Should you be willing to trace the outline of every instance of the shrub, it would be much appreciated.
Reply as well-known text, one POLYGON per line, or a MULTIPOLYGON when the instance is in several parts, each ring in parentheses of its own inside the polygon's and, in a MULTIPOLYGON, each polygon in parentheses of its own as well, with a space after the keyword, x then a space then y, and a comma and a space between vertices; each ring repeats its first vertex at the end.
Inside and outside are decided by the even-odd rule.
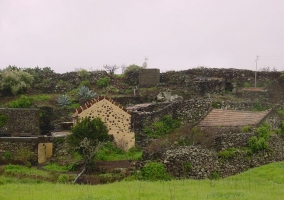
POLYGON ((90 76, 90 72, 85 69, 79 68, 81 69, 76 69, 77 73, 78 76, 83 80, 87 80, 90 76))
POLYGON ((225 150, 219 152, 218 157, 226 160, 230 159, 234 157, 236 153, 236 149, 234 148, 229 148, 225 150))
POLYGON ((2 91, 6 92, 11 93, 14 95, 18 94, 18 93, 22 92, 26 89, 30 87, 33 81, 33 77, 31 74, 20 69, 15 66, 8 66, 7 68, 1 71, 0 72, 0 76, 1 80, 0 87, 2 91))
POLYGON ((90 85, 90 84, 89 80, 85 80, 81 81, 81 82, 79 86, 84 86, 89 87, 90 85))
POLYGON ((256 153, 262 150, 266 150, 268 149, 268 145, 267 141, 263 138, 262 137, 258 138, 255 136, 254 136, 250 138, 248 142, 248 147, 253 151, 251 152, 256 153))
POLYGON ((248 133, 253 131, 251 126, 244 126, 243 128, 242 126, 241 132, 244 133, 248 133))
POLYGON ((21 97, 19 99, 12 101, 9 102, 8 105, 9 108, 29 108, 33 103, 33 98, 29 97, 25 95, 21 95, 21 97))
POLYGON ((268 127, 264 126, 260 127, 259 127, 256 132, 257 132, 259 138, 260 137, 261 137, 265 139, 266 141, 270 136, 270 131, 268 127))
POLYGON ((88 117, 80 119, 79 120, 71 129, 72 134, 67 137, 67 141, 71 148, 81 154, 84 160, 85 164, 91 164, 96 155, 97 155, 98 149, 101 145, 102 142, 105 142, 109 140, 108 130, 106 126, 103 121, 99 118, 96 118, 92 119, 88 117))
POLYGON ((96 84, 97 84, 98 87, 102 88, 107 87, 110 83, 110 78, 106 76, 106 77, 98 79, 96 84))
POLYGON ((141 179, 143 180, 150 181, 167 180, 171 180, 171 179, 170 175, 166 172, 166 170, 163 164, 162 163, 154 162, 148 162, 141 170, 141 179))
POLYGON ((124 74, 128 74, 129 72, 138 71, 142 68, 141 67, 137 65, 133 64, 131 65, 130 65, 124 70, 124 74))
POLYGON ((4 114, 0 112, 0 128, 1 128, 6 124, 8 120, 8 116, 7 116, 4 114))

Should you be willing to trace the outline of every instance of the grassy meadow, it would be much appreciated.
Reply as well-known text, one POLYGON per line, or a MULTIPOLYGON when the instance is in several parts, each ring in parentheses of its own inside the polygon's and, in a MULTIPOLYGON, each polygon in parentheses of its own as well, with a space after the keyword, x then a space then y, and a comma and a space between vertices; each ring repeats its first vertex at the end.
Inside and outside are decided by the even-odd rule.
POLYGON ((179 180, 155 182, 139 181, 124 181, 101 185, 82 185, 60 184, 54 184, 41 181, 0 177, 0 200, 27 200, 38 199, 43 200, 48 199, 57 200, 65 200, 63 199, 74 200, 78 199, 87 200, 95 199, 104 200, 111 200, 156 199, 162 200, 175 199, 175 200, 182 199, 231 199, 250 200, 254 199, 261 200, 269 200, 267 199, 279 200, 284 198, 284 162, 278 162, 252 169, 241 174, 222 179, 214 180, 179 180))

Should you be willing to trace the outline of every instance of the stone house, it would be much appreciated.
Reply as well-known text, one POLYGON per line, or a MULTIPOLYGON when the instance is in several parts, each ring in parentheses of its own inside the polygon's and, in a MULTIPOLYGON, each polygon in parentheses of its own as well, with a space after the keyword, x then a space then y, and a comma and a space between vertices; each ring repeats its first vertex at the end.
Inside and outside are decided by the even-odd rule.
POLYGON ((260 126, 263 122, 267 122, 271 127, 271 129, 279 128, 282 121, 278 113, 271 109, 263 111, 252 111, 234 110, 216 109, 212 109, 210 112, 198 125, 201 129, 208 130, 211 132, 219 133, 238 132, 245 126, 249 126, 253 128, 260 126))
POLYGON ((109 131, 109 135, 112 135, 114 140, 118 147, 123 148, 121 149, 127 150, 135 146, 135 138, 134 132, 131 131, 131 115, 130 111, 128 111, 122 106, 111 99, 106 97, 98 97, 87 102, 83 105, 76 109, 72 116, 74 125, 80 118, 89 117, 93 118, 100 117, 107 127, 109 131))

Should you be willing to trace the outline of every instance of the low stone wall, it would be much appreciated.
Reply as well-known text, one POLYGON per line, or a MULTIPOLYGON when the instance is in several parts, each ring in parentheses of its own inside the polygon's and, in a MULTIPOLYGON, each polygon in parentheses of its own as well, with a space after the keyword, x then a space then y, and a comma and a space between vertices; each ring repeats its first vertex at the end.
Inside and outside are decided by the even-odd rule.
POLYGON ((216 150, 219 151, 224 150, 230 148, 236 148, 247 147, 249 138, 255 135, 253 134, 255 133, 226 133, 228 134, 223 134, 216 137, 215 140, 214 145, 216 150))
POLYGON ((40 123, 39 120, 39 110, 37 109, 31 109, 9 108, 0 108, 0 112, 8 117, 8 119, 6 123, 3 127, 0 128, 0 132, 4 134, 12 134, 16 133, 18 134, 23 133, 31 135, 38 135, 40 131, 39 128, 40 123))
MULTIPOLYGON (((214 177, 212 176, 217 175, 223 177, 232 175, 237 174, 251 168, 278 161, 284 161, 284 139, 278 136, 274 136, 269 139, 269 151, 264 151, 251 155, 249 155, 247 151, 242 150, 238 150, 234 153, 233 157, 226 159, 222 158, 218 158, 218 151, 206 149, 204 149, 199 146, 191 146, 181 147, 171 150, 166 151, 162 157, 162 161, 166 167, 167 171, 176 177, 187 177, 195 179, 200 179, 214 177)), ((245 141, 244 137, 246 138, 250 137, 250 134, 236 134, 235 137, 231 136, 224 139, 223 145, 222 143, 223 148, 228 147, 240 147, 245 145, 245 141)))
POLYGON ((0 138, 0 161, 2 162, 6 162, 10 161, 13 163, 19 163, 24 164, 25 161, 28 161, 32 163, 32 164, 36 164, 38 161, 38 139, 36 138, 30 138, 26 139, 20 138, 11 138, 7 139, 3 138, 0 138))

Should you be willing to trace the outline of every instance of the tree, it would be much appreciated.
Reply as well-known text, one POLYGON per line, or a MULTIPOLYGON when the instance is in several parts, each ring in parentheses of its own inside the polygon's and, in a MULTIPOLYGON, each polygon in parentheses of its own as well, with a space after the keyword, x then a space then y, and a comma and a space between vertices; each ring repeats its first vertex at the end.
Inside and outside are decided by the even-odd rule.
POLYGON ((71 130, 72 134, 68 135, 67 142, 72 149, 73 150, 77 152, 83 157, 84 167, 82 171, 77 177, 74 182, 76 183, 77 179, 83 174, 86 169, 94 164, 94 160, 97 153, 99 149, 103 143, 109 140, 108 130, 101 118, 96 118, 92 119, 89 117, 84 117, 86 118, 79 119, 79 121, 75 124, 71 130))
POLYGON ((103 66, 106 71, 109 72, 110 75, 113 75, 116 70, 120 68, 119 67, 115 65, 109 66, 111 65, 105 65, 103 66))

